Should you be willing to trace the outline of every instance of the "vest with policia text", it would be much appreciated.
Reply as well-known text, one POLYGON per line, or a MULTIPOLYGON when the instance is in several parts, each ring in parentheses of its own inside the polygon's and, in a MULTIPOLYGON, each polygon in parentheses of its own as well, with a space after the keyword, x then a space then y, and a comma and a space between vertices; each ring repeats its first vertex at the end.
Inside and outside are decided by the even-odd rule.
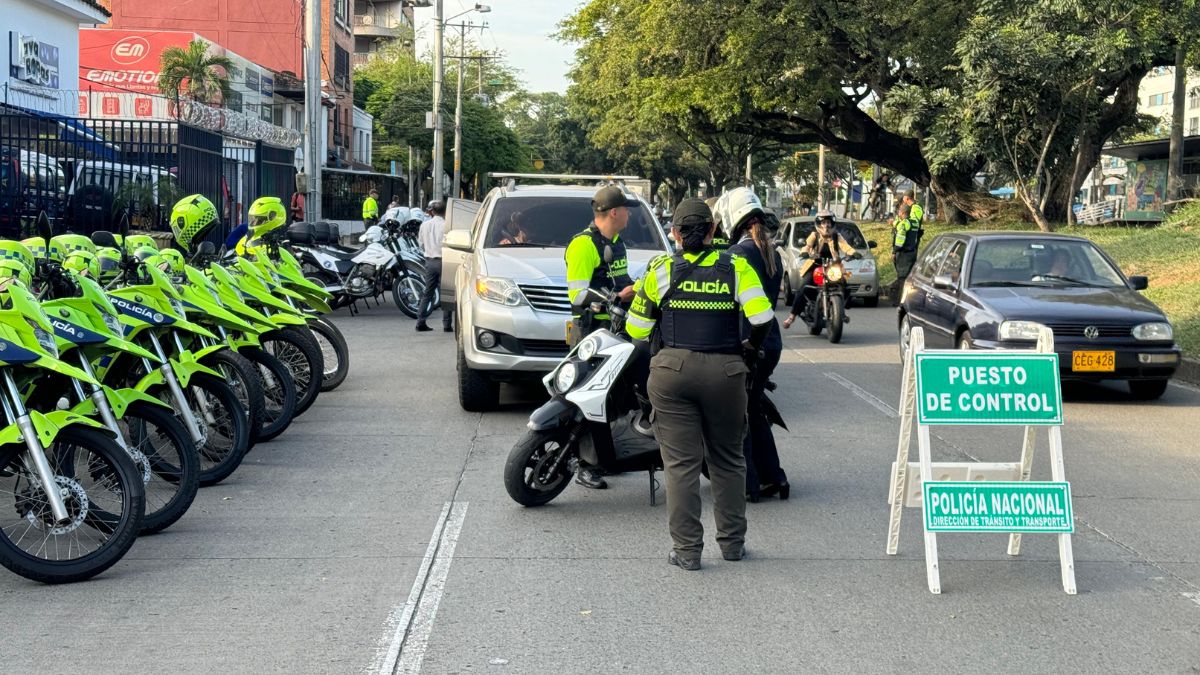
POLYGON ((661 308, 661 339, 664 346, 702 352, 741 353, 741 316, 738 310, 736 273, 731 256, 727 253, 710 250, 693 263, 688 262, 680 253, 672 257, 670 273, 672 280, 670 294, 661 308), (700 266, 710 256, 719 256, 711 266, 700 266))
POLYGON ((617 236, 614 241, 608 241, 596 227, 590 227, 574 237, 590 237, 595 247, 601 263, 594 269, 588 288, 618 290, 630 286, 633 282, 628 273, 628 261, 627 252, 624 242, 617 236), (612 249, 612 262, 607 264, 604 260, 604 251, 606 245, 612 249))

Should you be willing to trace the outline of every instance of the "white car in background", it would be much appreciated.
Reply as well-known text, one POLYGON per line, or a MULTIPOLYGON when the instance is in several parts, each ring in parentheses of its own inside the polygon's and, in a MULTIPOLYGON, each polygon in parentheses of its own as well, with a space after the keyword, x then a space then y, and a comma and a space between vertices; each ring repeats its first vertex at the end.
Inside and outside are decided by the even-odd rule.
MULTIPOLYGON (((489 410, 498 404, 500 382, 536 379, 551 371, 567 353, 566 326, 572 316, 565 278, 565 249, 573 237, 587 227, 592 219, 591 201, 603 176, 507 175, 495 176, 509 181, 507 185, 492 189, 482 203, 451 199, 447 205, 447 229, 443 249, 442 304, 451 306, 456 315, 458 388, 461 407, 471 411, 489 410), (571 180, 575 185, 516 184, 516 180, 548 179, 571 180), (519 225, 524 241, 505 244, 519 225)), ((644 199, 629 191, 642 205, 630 209, 629 225, 621 236, 626 245, 631 278, 639 278, 652 258, 669 250, 665 236, 644 199)))

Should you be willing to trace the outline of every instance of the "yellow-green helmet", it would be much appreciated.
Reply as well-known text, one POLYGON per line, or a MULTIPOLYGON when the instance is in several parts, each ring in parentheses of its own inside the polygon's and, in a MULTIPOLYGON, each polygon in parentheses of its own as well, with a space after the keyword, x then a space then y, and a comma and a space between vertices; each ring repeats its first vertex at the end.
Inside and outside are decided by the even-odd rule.
POLYGON ((281 200, 277 197, 260 197, 253 202, 249 209, 249 221, 250 239, 258 238, 286 224, 286 210, 281 200))
POLYGON ((182 253, 174 249, 164 249, 159 252, 160 256, 169 262, 170 266, 170 273, 176 275, 180 275, 184 273, 186 264, 186 260, 182 253))
POLYGON ((120 249, 109 247, 102 247, 97 250, 96 257, 99 266, 98 279, 106 283, 117 277, 120 273, 120 267, 122 256, 120 249))
POLYGON ((216 208, 210 200, 199 194, 194 194, 183 198, 176 203, 172 210, 170 218, 170 225, 177 243, 187 249, 191 247, 192 242, 197 240, 218 224, 218 213, 216 208))
POLYGON ((68 254, 62 264, 65 269, 73 270, 81 275, 94 279, 99 279, 101 271, 100 263, 95 254, 89 251, 81 250, 75 250, 68 254))
POLYGON ((48 249, 49 257, 60 262, 64 262, 71 252, 78 251, 95 252, 95 246, 89 238, 83 235, 75 234, 63 234, 52 237, 49 242, 48 249))
POLYGON ((49 257, 49 253, 47 241, 41 237, 30 237, 19 242, 28 249, 35 258, 45 258, 49 257))
POLYGON ((125 237, 124 244, 125 249, 130 255, 134 255, 145 248, 157 254, 159 248, 156 241, 148 235, 130 235, 125 237))
POLYGON ((26 286, 30 285, 35 269, 35 259, 33 253, 22 243, 9 240, 0 241, 0 277, 7 278, 15 278, 21 281, 26 286))

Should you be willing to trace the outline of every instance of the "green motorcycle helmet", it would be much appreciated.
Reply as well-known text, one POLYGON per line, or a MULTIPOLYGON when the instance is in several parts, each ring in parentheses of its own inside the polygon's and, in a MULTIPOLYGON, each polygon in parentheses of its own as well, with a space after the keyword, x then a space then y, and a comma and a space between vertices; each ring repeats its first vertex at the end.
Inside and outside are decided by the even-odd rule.
POLYGON ((286 210, 281 200, 276 197, 260 197, 251 204, 248 214, 249 220, 250 239, 256 239, 286 224, 286 210))
POLYGON ((96 247, 87 236, 76 234, 63 234, 52 237, 48 244, 48 253, 50 258, 64 263, 71 252, 82 251, 94 254, 96 247))
POLYGON ((94 253, 83 250, 76 250, 69 253, 62 264, 64 269, 72 270, 81 275, 86 276, 92 279, 99 279, 101 271, 100 263, 97 257, 94 253))
POLYGON ((121 250, 111 247, 102 247, 97 250, 96 257, 98 265, 98 274, 97 278, 103 283, 107 283, 119 276, 122 257, 121 250))
POLYGON ((9 240, 0 241, 0 278, 15 278, 27 286, 31 284, 35 268, 35 258, 32 252, 22 243, 9 240))
POLYGON ((180 275, 184 274, 186 264, 186 260, 182 253, 174 249, 163 249, 158 254, 170 264, 169 271, 172 275, 180 275))
POLYGON ((154 253, 158 253, 159 249, 157 242, 148 235, 128 235, 124 241, 124 246, 130 255, 136 255, 140 250, 147 249, 154 253))
POLYGON ((195 194, 183 198, 176 203, 172 210, 169 222, 176 241, 182 247, 186 250, 190 250, 193 242, 198 240, 219 224, 219 219, 217 209, 209 199, 200 194, 195 194))
POLYGON ((47 242, 43 237, 30 237, 18 242, 23 245, 36 258, 49 258, 49 250, 47 242))

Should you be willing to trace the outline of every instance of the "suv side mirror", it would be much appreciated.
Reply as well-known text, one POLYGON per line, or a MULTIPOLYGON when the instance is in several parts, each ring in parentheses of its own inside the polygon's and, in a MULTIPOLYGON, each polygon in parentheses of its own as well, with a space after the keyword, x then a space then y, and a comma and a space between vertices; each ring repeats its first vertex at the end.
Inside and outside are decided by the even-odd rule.
POLYGON ((1140 275, 1134 275, 1127 278, 1133 290, 1138 291, 1144 290, 1148 288, 1148 284, 1149 282, 1148 277, 1140 275))
POLYGON ((869 240, 867 243, 867 248, 870 249, 874 249, 878 246, 877 242, 873 240, 869 240))
POLYGON ((948 275, 938 274, 933 279, 933 284, 934 288, 942 290, 951 290, 956 288, 956 285, 951 277, 948 275))
POLYGON ((446 231, 444 238, 444 246, 459 251, 469 252, 472 250, 470 234, 470 230, 461 229, 446 231))

